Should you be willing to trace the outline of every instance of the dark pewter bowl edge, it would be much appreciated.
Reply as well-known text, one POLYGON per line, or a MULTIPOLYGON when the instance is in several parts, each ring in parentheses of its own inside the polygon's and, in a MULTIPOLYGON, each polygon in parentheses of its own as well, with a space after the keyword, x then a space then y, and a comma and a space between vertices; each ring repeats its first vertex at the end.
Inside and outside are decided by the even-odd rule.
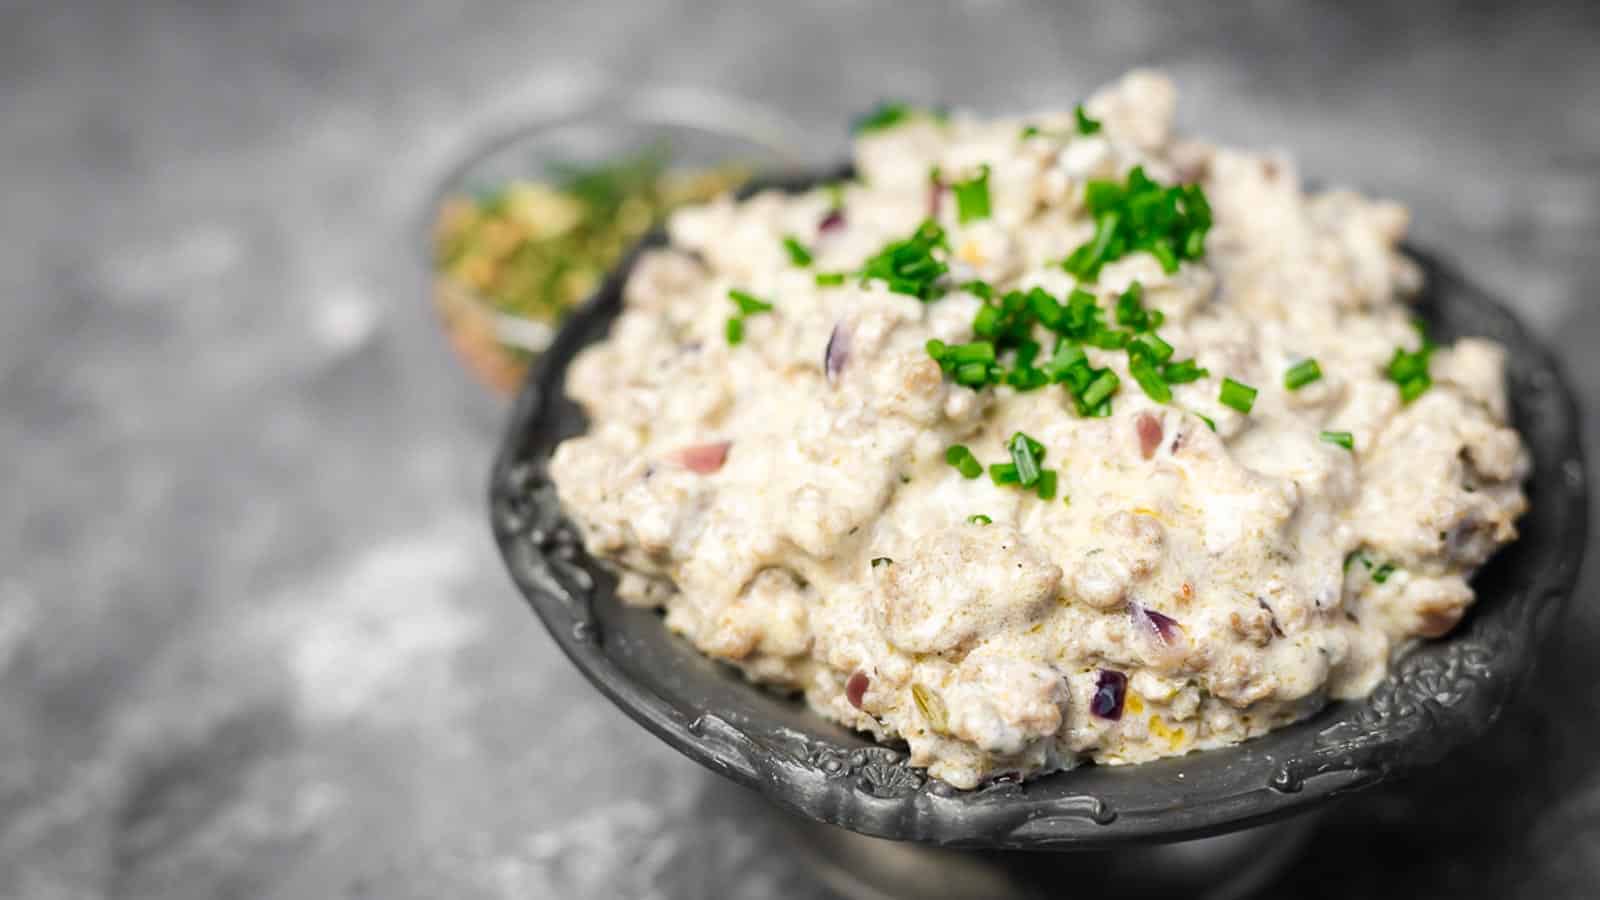
MULTIPOLYGON (((1532 668, 1534 648, 1574 588, 1586 541, 1588 496, 1576 404, 1555 360, 1509 313, 1434 257, 1407 248, 1427 271, 1429 287, 1418 309, 1445 338, 1489 336, 1508 346, 1514 417, 1536 459, 1522 539, 1491 561, 1475 581, 1480 600, 1456 632, 1409 653, 1369 698, 1333 704, 1306 721, 1237 746, 1127 768, 1090 766, 1020 784, 1003 782, 967 792, 953 789, 906 765, 904 751, 874 744, 797 708, 802 705, 750 686, 728 668, 711 663, 666 630, 656 613, 622 607, 611 593, 611 575, 584 552, 544 473, 549 453, 560 439, 582 430, 582 415, 562 392, 565 368, 580 347, 603 336, 620 307, 621 287, 639 251, 662 240, 658 234, 631 253, 587 304, 573 314, 533 370, 512 411, 489 484, 493 532, 515 582, 563 652, 602 693, 645 728, 685 755, 801 815, 870 835, 954 847, 1041 850, 1094 849, 1204 837, 1279 819, 1436 763, 1488 730, 1532 668)), ((801 189, 819 179, 791 176, 767 185, 801 189)))

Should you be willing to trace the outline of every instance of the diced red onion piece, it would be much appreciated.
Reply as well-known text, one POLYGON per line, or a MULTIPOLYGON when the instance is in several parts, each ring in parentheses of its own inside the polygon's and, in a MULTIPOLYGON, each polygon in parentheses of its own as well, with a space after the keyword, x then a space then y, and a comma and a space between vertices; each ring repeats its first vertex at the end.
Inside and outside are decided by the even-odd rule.
POLYGON ((849 359, 851 339, 850 331, 842 321, 833 328, 825 350, 825 371, 828 383, 833 386, 837 381, 849 359))
POLYGON ((834 207, 823 217, 818 226, 818 232, 824 234, 842 228, 845 224, 845 215, 842 208, 834 207))
POLYGON ((1170 645, 1176 640, 1183 628, 1175 619, 1136 603, 1132 603, 1130 608, 1135 618, 1164 644, 1170 645))
POLYGON ((851 705, 859 710, 862 706, 863 697, 870 685, 870 680, 864 672, 858 670, 853 673, 847 681, 846 688, 846 698, 851 705))
POLYGON ((1140 444, 1141 455, 1145 459, 1150 459, 1163 439, 1163 428, 1158 417, 1150 413, 1142 413, 1135 419, 1135 425, 1140 444))
POLYGON ((675 459, 690 470, 700 474, 708 474, 716 472, 724 465, 731 445, 730 441, 724 441, 687 447, 677 452, 675 459))
POLYGON ((1120 720, 1123 712, 1127 678, 1123 672, 1107 669, 1099 669, 1095 691, 1090 702, 1090 711, 1095 716, 1113 721, 1120 720))

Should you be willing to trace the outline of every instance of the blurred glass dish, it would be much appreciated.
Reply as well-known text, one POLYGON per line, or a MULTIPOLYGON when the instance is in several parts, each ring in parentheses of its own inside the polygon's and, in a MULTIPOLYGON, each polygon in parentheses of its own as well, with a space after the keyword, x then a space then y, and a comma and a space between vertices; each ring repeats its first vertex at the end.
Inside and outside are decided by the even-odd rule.
POLYGON ((790 130, 770 116, 729 101, 698 94, 655 92, 626 103, 597 103, 584 111, 541 121, 494 142, 459 166, 443 185, 429 217, 433 301, 454 349, 479 380, 502 393, 513 392, 568 312, 589 296, 626 250, 677 206, 707 200, 738 187, 753 175, 794 167, 790 130))

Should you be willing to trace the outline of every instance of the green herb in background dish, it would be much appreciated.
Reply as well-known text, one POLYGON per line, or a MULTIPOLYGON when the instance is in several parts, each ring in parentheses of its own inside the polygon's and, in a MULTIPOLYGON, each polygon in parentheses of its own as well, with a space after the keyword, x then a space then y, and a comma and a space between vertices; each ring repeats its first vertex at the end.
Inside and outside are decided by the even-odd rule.
POLYGON ((991 168, 985 163, 980 169, 979 174, 971 179, 954 183, 952 187, 957 204, 958 221, 963 224, 988 218, 990 214, 990 198, 988 181, 991 168))
MULTIPOLYGON (((673 209, 684 204, 709 200, 745 181, 748 171, 734 166, 694 171, 671 170, 666 146, 659 145, 612 162, 588 166, 560 164, 549 167, 547 180, 516 180, 473 194, 447 198, 441 205, 435 228, 436 299, 454 336, 465 340, 466 316, 495 314, 552 325, 597 288, 622 254, 673 209)), ((520 382, 520 373, 531 357, 529 350, 495 344, 493 330, 463 349, 476 369, 486 365, 500 371, 495 381, 509 388, 520 382)))

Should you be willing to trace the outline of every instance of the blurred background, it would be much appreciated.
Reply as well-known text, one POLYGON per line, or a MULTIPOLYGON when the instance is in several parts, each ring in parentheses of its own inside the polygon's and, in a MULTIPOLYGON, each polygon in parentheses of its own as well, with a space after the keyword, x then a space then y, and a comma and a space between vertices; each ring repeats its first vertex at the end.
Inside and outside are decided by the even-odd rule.
MULTIPOLYGON (((663 746, 599 697, 557 653, 504 574, 487 529, 483 491, 503 404, 457 364, 430 302, 428 226, 440 187, 488 141, 531 122, 653 90, 651 102, 723 113, 799 164, 840 160, 850 118, 886 96, 995 112, 1066 106, 1134 64, 1162 64, 1177 78, 1184 126, 1227 142, 1285 148, 1315 177, 1393 197, 1413 207, 1415 240, 1461 265, 1558 348, 1587 406, 1589 447, 1597 446, 1600 335, 1600 13, 1593 4, 1339 3, 714 2, 151 2, 14 0, 0 7, 0 670, 0 897, 826 898, 759 805, 663 746)), ((1522 702, 1485 742, 1403 787, 1355 796, 1321 824, 1303 860, 1269 896, 1582 897, 1600 885, 1600 611, 1586 577, 1522 702)))

